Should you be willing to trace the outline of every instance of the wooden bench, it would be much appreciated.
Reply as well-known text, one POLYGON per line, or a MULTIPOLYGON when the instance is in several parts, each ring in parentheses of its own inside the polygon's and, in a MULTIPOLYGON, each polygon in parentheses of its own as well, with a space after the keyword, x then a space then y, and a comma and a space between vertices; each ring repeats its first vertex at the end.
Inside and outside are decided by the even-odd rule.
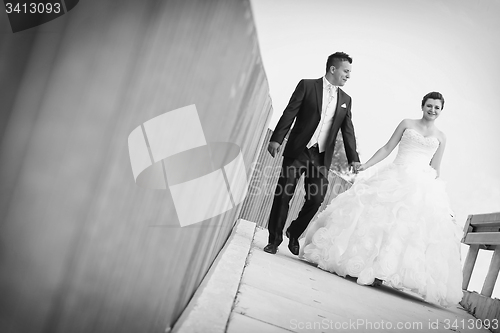
POLYGON ((462 243, 469 245, 469 250, 465 262, 463 270, 463 280, 462 289, 467 290, 479 249, 490 250, 494 251, 486 278, 482 289, 481 294, 487 297, 491 297, 500 269, 500 213, 469 215, 464 228, 464 235, 462 239, 462 243))

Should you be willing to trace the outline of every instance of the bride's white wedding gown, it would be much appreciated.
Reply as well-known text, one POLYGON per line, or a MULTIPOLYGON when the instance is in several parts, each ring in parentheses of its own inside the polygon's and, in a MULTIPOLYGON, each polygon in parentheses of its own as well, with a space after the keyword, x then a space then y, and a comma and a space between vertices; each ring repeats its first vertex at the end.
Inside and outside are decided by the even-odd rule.
POLYGON ((440 179, 436 179, 436 172, 429 164, 439 145, 439 140, 434 137, 425 137, 415 130, 406 128, 401 139, 396 159, 368 179, 356 181, 351 188, 334 199, 325 210, 320 213, 306 231, 305 242, 299 255, 309 261, 318 264, 319 268, 344 276, 358 277, 357 283, 364 285, 372 284, 375 278, 381 279, 394 288, 411 290, 423 296, 426 301, 445 306, 457 304, 462 298, 462 277, 460 257, 460 239, 462 231, 452 216, 444 184, 440 179))

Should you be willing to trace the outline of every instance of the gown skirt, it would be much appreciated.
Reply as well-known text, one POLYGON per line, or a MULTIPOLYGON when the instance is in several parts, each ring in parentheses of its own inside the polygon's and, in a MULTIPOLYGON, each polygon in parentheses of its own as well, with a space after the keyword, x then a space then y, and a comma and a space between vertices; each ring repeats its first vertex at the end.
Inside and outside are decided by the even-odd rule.
POLYGON ((397 164, 391 163, 378 170, 374 175, 356 181, 350 189, 336 197, 316 218, 305 232, 305 242, 301 249, 301 257, 318 265, 321 269, 332 272, 338 275, 356 277, 359 285, 371 285, 375 278, 384 280, 386 284, 396 289, 413 291, 421 295, 426 301, 447 307, 457 304, 462 298, 462 276, 460 256, 460 240, 463 230, 456 222, 451 211, 444 183, 437 177, 434 169, 428 165, 397 164))

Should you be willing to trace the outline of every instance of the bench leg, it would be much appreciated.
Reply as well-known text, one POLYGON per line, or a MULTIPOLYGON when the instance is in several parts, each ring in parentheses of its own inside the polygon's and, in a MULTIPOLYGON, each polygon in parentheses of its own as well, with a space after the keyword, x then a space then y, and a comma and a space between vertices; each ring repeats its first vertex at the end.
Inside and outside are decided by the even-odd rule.
POLYGON ((494 288, 500 269, 500 246, 496 246, 495 250, 493 254, 487 275, 481 292, 481 295, 488 297, 491 297, 494 288))
POLYGON ((470 280, 472 273, 476 260, 479 250, 479 245, 475 244, 469 246, 469 250, 464 264, 463 271, 463 279, 462 288, 463 290, 467 290, 470 280))

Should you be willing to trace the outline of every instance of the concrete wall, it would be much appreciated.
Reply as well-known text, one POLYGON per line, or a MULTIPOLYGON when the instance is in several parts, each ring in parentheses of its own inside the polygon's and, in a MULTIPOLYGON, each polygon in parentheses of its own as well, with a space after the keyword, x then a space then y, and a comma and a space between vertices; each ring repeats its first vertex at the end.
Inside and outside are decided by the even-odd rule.
POLYGON ((3 15, 0 23, 1 67, 0 85, 10 87, 10 91, 2 94, 2 135, 0 152, 1 214, 0 249, 0 332, 163 332, 176 321, 226 240, 239 213, 239 207, 198 224, 180 228, 170 190, 153 190, 136 186, 132 175, 127 140, 132 130, 146 121, 166 112, 192 104, 196 105, 207 141, 231 142, 240 145, 248 176, 263 141, 271 111, 268 87, 261 62, 249 0, 183 1, 90 0, 80 2, 70 13, 39 27, 12 35, 3 15))

